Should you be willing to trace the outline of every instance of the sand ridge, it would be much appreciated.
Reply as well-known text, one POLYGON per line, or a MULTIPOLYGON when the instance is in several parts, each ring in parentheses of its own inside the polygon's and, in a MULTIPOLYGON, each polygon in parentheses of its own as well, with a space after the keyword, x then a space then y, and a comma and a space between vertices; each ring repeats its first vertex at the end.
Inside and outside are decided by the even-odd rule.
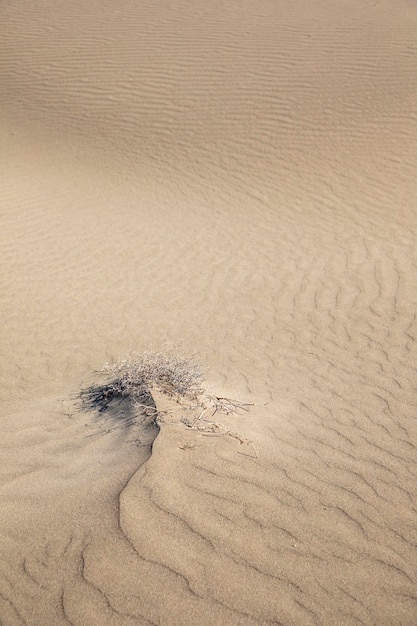
POLYGON ((417 619, 416 574, 417 551, 415 390, 417 322, 416 177, 416 9, 411 2, 367 1, 192 2, 43 1, 35 5, 2 3, 0 36, 1 318, 1 437, 0 624, 190 624, 338 624, 415 624, 417 619), (139 432, 125 422, 112 422, 81 411, 74 397, 104 363, 166 341, 182 341, 183 351, 199 353, 213 390, 256 404, 247 414, 224 417, 224 426, 256 444, 257 456, 235 438, 203 436, 174 422, 139 432))

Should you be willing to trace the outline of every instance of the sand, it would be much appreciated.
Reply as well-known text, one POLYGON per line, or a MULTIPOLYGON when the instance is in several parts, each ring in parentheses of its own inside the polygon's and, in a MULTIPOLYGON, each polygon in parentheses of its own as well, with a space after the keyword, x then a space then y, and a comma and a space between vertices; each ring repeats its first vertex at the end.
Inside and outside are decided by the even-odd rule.
POLYGON ((417 250, 417 6, 408 0, 243 0, 239 2, 116 0, 6 2, 0 5, 0 245, 1 251, 0 624, 5 625, 267 625, 415 625, 417 621, 417 395, 417 250), (75 398, 103 364, 166 342, 180 342, 184 354, 195 352, 206 370, 208 387, 218 393, 255 404, 247 413, 218 417, 222 424, 251 445, 229 436, 206 437, 171 419, 160 427, 134 426, 81 410, 75 398))

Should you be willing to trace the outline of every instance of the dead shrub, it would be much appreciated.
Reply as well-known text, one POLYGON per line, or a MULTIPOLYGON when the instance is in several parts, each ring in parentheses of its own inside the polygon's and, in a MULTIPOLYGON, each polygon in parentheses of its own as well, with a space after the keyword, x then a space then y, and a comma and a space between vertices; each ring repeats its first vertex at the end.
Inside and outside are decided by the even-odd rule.
POLYGON ((252 443, 231 432, 214 418, 216 413, 230 414, 248 410, 250 403, 238 401, 208 393, 205 386, 203 372, 193 357, 179 357, 169 351, 165 352, 147 351, 141 355, 129 358, 114 364, 106 364, 99 373, 107 377, 104 383, 91 385, 80 392, 83 409, 94 409, 100 412, 104 412, 120 400, 127 400, 137 408, 143 416, 152 418, 156 424, 162 424, 168 411, 158 410, 151 392, 155 391, 166 396, 181 407, 179 420, 188 428, 206 435, 228 435, 237 439, 242 443, 252 443))

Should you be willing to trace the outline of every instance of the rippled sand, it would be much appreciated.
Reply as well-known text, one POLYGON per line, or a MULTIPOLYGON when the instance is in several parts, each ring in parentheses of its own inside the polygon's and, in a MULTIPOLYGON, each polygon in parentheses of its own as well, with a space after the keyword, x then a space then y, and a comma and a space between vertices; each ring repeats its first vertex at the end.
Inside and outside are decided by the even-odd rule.
POLYGON ((6 625, 267 625, 415 625, 417 621, 417 452, 416 447, 417 305, 417 7, 408 0, 315 0, 243 0, 239 2, 112 0, 6 3, 0 5, 0 240, 1 252, 0 623, 6 625), (181 341, 184 352, 196 352, 207 371, 208 385, 218 393, 255 403, 249 412, 220 419, 251 446, 231 437, 205 437, 176 423, 138 428, 81 411, 74 399, 104 363, 167 341, 181 341))

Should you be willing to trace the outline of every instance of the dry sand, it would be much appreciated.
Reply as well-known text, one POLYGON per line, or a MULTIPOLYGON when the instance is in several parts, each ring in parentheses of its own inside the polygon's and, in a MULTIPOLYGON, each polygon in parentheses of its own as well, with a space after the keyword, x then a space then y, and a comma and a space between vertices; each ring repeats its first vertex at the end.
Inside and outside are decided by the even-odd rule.
POLYGON ((1 314, 0 617, 1 625, 264 625, 417 624, 417 395, 417 220, 417 6, 410 0, 242 0, 238 2, 115 0, 4 1, 0 5, 1 314), (226 417, 223 424, 254 443, 258 452, 230 437, 206 438, 177 424, 136 430, 81 412, 71 398, 104 362, 163 343, 165 338, 199 354, 213 390, 256 404, 247 415, 226 417))

